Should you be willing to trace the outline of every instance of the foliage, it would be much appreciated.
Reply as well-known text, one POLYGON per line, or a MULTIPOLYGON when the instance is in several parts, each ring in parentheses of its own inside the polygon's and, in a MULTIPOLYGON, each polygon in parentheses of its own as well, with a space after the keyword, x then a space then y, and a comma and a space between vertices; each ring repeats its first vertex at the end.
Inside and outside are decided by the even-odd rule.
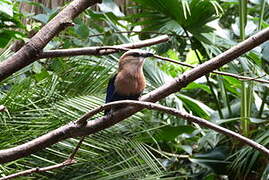
POLYGON ((0 48, 4 48, 9 42, 10 40, 14 38, 17 39, 22 39, 23 37, 23 33, 21 32, 24 28, 24 26, 21 22, 20 20, 23 15, 20 13, 17 7, 17 3, 10 0, 0 0, 0 48))
MULTIPOLYGON (((213 131, 160 112, 145 110, 108 129, 87 137, 76 157, 78 163, 72 166, 48 172, 32 175, 33 178, 48 179, 216 179, 224 176, 229 179, 267 179, 269 174, 268 159, 254 150, 213 131)), ((196 0, 134 0, 127 17, 112 0, 105 0, 99 6, 100 11, 88 10, 74 20, 75 26, 67 29, 47 45, 46 49, 52 49, 122 44, 156 36, 159 33, 168 33, 172 39, 167 43, 153 46, 146 49, 158 54, 191 64, 197 65, 217 55, 262 28, 268 27, 268 16, 267 3, 251 0, 247 5, 242 1, 196 0), (140 31, 145 33, 129 32, 140 31)), ((118 59, 121 53, 99 57, 86 56, 46 59, 40 60, 21 70, 0 83, 0 103, 8 109, 1 113, 0 120, 1 131, 0 144, 1 149, 12 147, 35 138, 47 132, 76 119, 89 110, 103 104, 106 85, 112 74, 116 72, 118 59)), ((174 94, 164 99, 160 103, 203 118, 245 135, 268 147, 268 90, 266 84, 242 81, 231 77, 212 74, 201 78, 174 94)), ((41 167, 55 164, 64 161, 75 147, 80 139, 68 139, 30 156, 0 166, 2 176, 34 167, 41 167)), ((223 67, 219 70, 254 77, 268 79, 268 42, 223 67)), ((18 12, 18 3, 7 0, 0 0, 0 33, 9 33, 8 37, 0 35, 0 48, 5 47, 0 55, 1 62, 12 54, 7 47, 9 40, 22 34, 26 28, 21 23, 22 14, 18 12), (13 25, 6 25, 9 20, 13 25)), ((189 70, 189 69, 151 58, 143 67, 148 83, 145 93, 150 92, 173 78, 189 70)), ((55 15, 59 9, 49 9, 39 4, 33 4, 43 8, 43 13, 28 16, 30 30, 38 29, 55 15)))

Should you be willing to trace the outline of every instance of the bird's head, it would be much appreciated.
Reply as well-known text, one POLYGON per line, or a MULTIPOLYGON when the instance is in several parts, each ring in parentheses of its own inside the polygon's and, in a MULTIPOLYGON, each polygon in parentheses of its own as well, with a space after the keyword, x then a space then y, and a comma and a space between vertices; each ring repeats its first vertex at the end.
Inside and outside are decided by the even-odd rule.
POLYGON ((143 51, 145 50, 134 49, 126 52, 120 57, 119 66, 119 70, 123 69, 124 68, 128 68, 135 69, 133 68, 141 69, 143 65, 145 58, 153 56, 153 54, 149 52, 143 51))

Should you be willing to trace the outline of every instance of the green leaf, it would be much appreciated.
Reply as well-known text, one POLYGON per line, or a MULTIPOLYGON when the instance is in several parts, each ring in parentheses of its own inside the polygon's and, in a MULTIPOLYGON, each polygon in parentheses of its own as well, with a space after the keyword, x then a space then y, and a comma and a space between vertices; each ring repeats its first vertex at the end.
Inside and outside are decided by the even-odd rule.
POLYGON ((168 57, 174 60, 179 60, 179 58, 177 52, 171 49, 170 48, 167 52, 168 57))
POLYGON ((168 125, 158 129, 159 130, 157 136, 156 134, 156 139, 160 141, 174 141, 176 137, 184 133, 189 134, 191 134, 195 129, 194 127, 190 126, 172 126, 168 125))
POLYGON ((12 17, 13 17, 13 10, 12 1, 10 0, 6 0, 4 1, 0 1, 0 14, 1 12, 6 14, 12 17))
POLYGON ((42 67, 41 63, 40 63, 36 61, 36 62, 33 63, 33 69, 32 69, 34 73, 38 73, 37 74, 41 72, 42 68, 42 67))
MULTIPOLYGON (((199 61, 194 50, 190 50, 187 54, 186 59, 186 63, 189 64, 199 64, 199 61)), ((198 52, 200 59, 203 59, 202 55, 199 53, 198 52)))
POLYGON ((211 93, 210 89, 207 85, 193 82, 189 84, 188 83, 187 87, 183 88, 183 90, 188 90, 197 89, 201 89, 208 93, 211 93))
POLYGON ((101 11, 106 13, 111 12, 116 16, 124 16, 124 15, 120 10, 117 4, 115 3, 111 0, 103 0, 101 4, 98 4, 99 7, 101 11))
POLYGON ((49 16, 45 14, 39 14, 32 17, 32 18, 41 22, 45 24, 49 21, 49 16))
POLYGON ((40 73, 35 74, 35 79, 38 81, 40 81, 48 77, 49 77, 49 75, 48 70, 47 72, 44 68, 40 73))
POLYGON ((75 31, 80 37, 82 39, 87 39, 89 35, 89 29, 86 25, 82 23, 83 24, 79 24, 74 27, 75 31))
POLYGON ((210 113, 211 115, 214 111, 209 107, 201 102, 197 100, 193 99, 190 97, 180 94, 178 95, 179 99, 180 99, 184 102, 184 106, 191 111, 196 115, 203 118, 208 119, 209 119, 210 113))
POLYGON ((261 179, 262 180, 268 180, 269 176, 269 164, 268 164, 263 172, 261 179))
POLYGON ((269 62, 269 42, 265 42, 262 46, 262 58, 268 62, 269 62))
POLYGON ((210 174, 205 177, 204 176, 202 180, 214 180, 218 179, 218 176, 216 174, 212 173, 210 174))
POLYGON ((11 30, 0 30, 0 48, 4 48, 9 42, 12 38, 16 38, 16 36, 18 32, 11 30))
POLYGON ((259 124, 260 123, 264 123, 268 122, 268 119, 264 120, 266 119, 262 119, 250 117, 249 119, 251 123, 259 124))
POLYGON ((67 64, 62 61, 64 60, 56 59, 58 60, 53 60, 51 65, 50 66, 53 70, 54 72, 58 73, 62 73, 66 70, 68 66, 67 64))
POLYGON ((195 154, 192 158, 189 158, 191 162, 197 163, 211 168, 217 173, 221 174, 225 174, 227 169, 227 165, 231 163, 230 162, 226 160, 227 156, 228 148, 226 147, 217 147, 212 150, 206 153, 195 154))
POLYGON ((180 148, 181 148, 186 152, 191 155, 193 150, 193 148, 191 146, 187 145, 181 145, 180 148))
MULTIPOLYGON (((160 13, 170 19, 176 21, 179 25, 183 27, 187 30, 193 33, 197 32, 197 30, 201 33, 207 32, 207 30, 203 28, 207 23, 215 19, 220 15, 222 10, 218 3, 211 3, 211 1, 191 0, 191 1, 165 0, 133 0, 142 5, 143 8, 151 9, 157 12, 155 16, 160 16, 160 13)), ((160 18, 147 24, 155 23, 159 21, 161 25, 165 24, 168 20, 162 23, 161 24, 160 20, 165 18, 160 18)))

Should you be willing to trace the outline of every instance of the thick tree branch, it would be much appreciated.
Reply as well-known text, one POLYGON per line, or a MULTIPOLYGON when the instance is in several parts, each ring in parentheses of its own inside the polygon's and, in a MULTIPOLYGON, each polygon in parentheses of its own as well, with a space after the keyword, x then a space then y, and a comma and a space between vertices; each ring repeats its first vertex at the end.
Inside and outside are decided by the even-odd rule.
MULTIPOLYGON (((33 153, 39 150, 43 149, 64 139, 72 137, 83 136, 95 133, 99 131, 107 128, 121 121, 142 109, 141 107, 126 107, 116 112, 109 116, 102 117, 88 122, 84 127, 80 125, 72 122, 68 124, 46 134, 31 141, 13 148, 8 149, 0 151, 0 163, 8 162, 14 160, 15 160, 33 153)), ((253 48, 264 42, 269 39, 269 28, 267 28, 262 31, 242 42, 221 54, 210 60, 186 72, 179 77, 174 79, 144 96, 140 98, 143 101, 155 102, 170 95, 171 94, 176 92, 191 82, 220 67, 238 57, 253 48)))
POLYGON ((29 42, 24 45, 21 49, 12 56, 6 60, 0 63, 0 81, 4 79, 22 68, 32 63, 36 60, 38 55, 42 49, 46 46, 49 41, 61 31, 72 24, 72 19, 74 18, 87 8, 92 5, 101 2, 101 0, 74 0, 56 16, 48 23, 35 35, 31 38, 29 42))

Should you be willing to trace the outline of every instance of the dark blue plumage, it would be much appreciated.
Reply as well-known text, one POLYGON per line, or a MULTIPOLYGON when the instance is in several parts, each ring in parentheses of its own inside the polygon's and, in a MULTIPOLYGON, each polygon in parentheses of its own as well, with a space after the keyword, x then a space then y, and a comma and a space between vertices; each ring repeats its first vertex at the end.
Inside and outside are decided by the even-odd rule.
MULTIPOLYGON (((105 103, 113 102, 114 101, 125 100, 129 99, 127 100, 138 100, 138 99, 140 95, 140 93, 136 95, 130 95, 128 96, 124 95, 120 95, 117 91, 116 93, 114 82, 115 84, 115 81, 117 74, 113 76, 109 81, 107 88, 106 94, 106 98, 105 103)), ((108 114, 110 110, 108 109, 104 111, 106 116, 108 114)))

